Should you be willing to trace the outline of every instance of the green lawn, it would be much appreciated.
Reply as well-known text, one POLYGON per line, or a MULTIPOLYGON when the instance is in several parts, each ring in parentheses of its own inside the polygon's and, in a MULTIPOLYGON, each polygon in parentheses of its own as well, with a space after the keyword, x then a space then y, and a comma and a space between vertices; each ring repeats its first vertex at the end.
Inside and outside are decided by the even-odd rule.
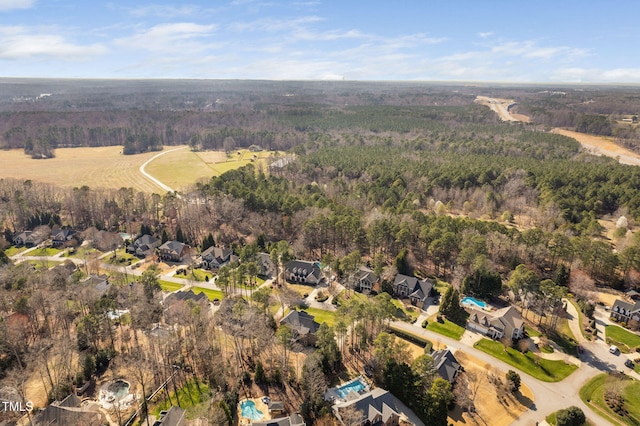
POLYGON ((531 337, 537 337, 542 336, 542 333, 537 330, 533 328, 528 325, 525 325, 525 330, 528 336, 531 337))
POLYGON ((160 411, 169 409, 173 405, 178 405, 178 400, 180 404, 180 407, 187 410, 191 407, 205 401, 210 397, 209 392, 209 388, 206 384, 200 383, 196 386, 195 381, 189 380, 186 385, 178 389, 176 398, 176 392, 170 392, 169 397, 159 403, 154 405, 149 411, 154 415, 159 416, 160 411))
POLYGON ((117 250, 116 251, 116 258, 113 257, 113 253, 109 256, 107 256, 106 261, 107 263, 115 265, 123 265, 134 264, 140 261, 140 259, 133 255, 126 252, 126 249, 122 248, 117 250))
POLYGON ((564 352, 571 355, 578 356, 577 349, 578 344, 575 337, 570 329, 567 317, 558 319, 555 332, 549 332, 548 337, 564 350, 564 352))
POLYGON ((12 246, 4 250, 5 254, 9 257, 13 256, 22 252, 26 250, 27 248, 23 246, 21 247, 16 247, 12 246))
POLYGON ((181 289, 184 285, 180 284, 163 280, 158 280, 159 284, 162 290, 163 291, 168 292, 172 292, 181 289))
POLYGON ((426 329, 457 340, 460 340, 465 330, 466 329, 450 321, 445 318, 444 323, 440 323, 436 320, 436 316, 431 316, 428 323, 426 329))
POLYGON ((640 425, 640 382, 633 379, 628 376, 616 376, 604 373, 594 377, 585 384, 580 390, 579 394, 581 399, 588 405, 599 415, 611 423, 620 424, 640 425), (604 399, 604 395, 605 389, 614 388, 620 390, 625 400, 625 408, 629 415, 624 417, 619 415, 609 408, 604 399))
POLYGON ((103 254, 102 252, 98 251, 99 250, 86 246, 84 246, 77 249, 72 253, 68 251, 63 255, 66 257, 70 257, 74 258, 83 259, 95 253, 97 257, 103 254))
POLYGON ((548 382, 557 382, 562 380, 568 376, 577 369, 576 365, 566 363, 562 361, 549 360, 538 358, 530 351, 524 354, 510 347, 506 348, 499 342, 483 338, 473 345, 474 347, 499 359, 528 374, 537 379, 548 382))
POLYGON ((333 328, 335 321, 335 311, 328 311, 316 308, 310 308, 302 309, 309 314, 314 316, 315 321, 320 324, 325 323, 333 328))
POLYGON ((613 344, 619 347, 620 351, 625 353, 629 353, 635 350, 635 348, 640 347, 640 336, 619 326, 613 325, 606 325, 605 328, 606 340, 608 344, 613 344))
POLYGON ((218 290, 209 289, 200 287, 193 287, 193 292, 197 294, 202 292, 206 295, 208 299, 212 301, 212 300, 216 299, 221 300, 224 298, 224 294, 222 291, 218 290))
POLYGON ((405 306, 402 302, 397 299, 391 299, 391 301, 396 308, 395 317, 401 320, 411 323, 415 322, 419 315, 417 308, 405 306))
MULTIPOLYGON (((192 279, 196 281, 200 281, 204 282, 209 281, 216 275, 212 273, 212 272, 201 269, 195 269, 190 272, 192 273, 187 274, 187 279, 192 279)), ((181 274, 180 277, 184 277, 181 274)))
POLYGON ((29 255, 32 256, 53 256, 61 252, 62 250, 56 248, 50 247, 46 247, 48 248, 42 248, 36 249, 30 252, 29 255))
POLYGON ((52 267, 61 263, 61 262, 50 261, 46 260, 28 260, 27 263, 34 266, 37 269, 48 269, 52 267))

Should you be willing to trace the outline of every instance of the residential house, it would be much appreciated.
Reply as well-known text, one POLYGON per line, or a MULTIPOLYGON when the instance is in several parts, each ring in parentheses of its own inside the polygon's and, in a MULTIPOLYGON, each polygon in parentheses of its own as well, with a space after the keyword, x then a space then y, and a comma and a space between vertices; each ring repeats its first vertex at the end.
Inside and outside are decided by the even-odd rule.
POLYGON ((285 317, 280 320, 280 325, 288 325, 293 332, 293 337, 294 339, 306 344, 311 345, 315 344, 316 340, 316 333, 319 328, 320 324, 315 321, 313 316, 303 311, 291 310, 285 317))
POLYGON ((410 299, 412 304, 422 309, 430 305, 431 298, 435 283, 432 279, 417 280, 419 278, 407 276, 399 273, 394 280, 393 289, 396 296, 401 297, 406 297, 410 299))
POLYGON ((77 232, 71 229, 58 229, 52 233, 51 238, 53 247, 63 247, 67 242, 71 240, 72 236, 77 232))
POLYGON ((286 263, 284 272, 286 280, 291 283, 297 283, 315 285, 320 284, 324 279, 318 263, 317 262, 313 262, 298 260, 293 260, 286 263))
POLYGON ((99 409, 99 405, 95 403, 81 405, 81 400, 75 394, 71 394, 63 400, 54 402, 33 416, 32 423, 35 426, 101 426, 106 423, 99 409))
POLYGON ((179 291, 169 294, 163 301, 165 322, 168 324, 172 324, 183 323, 186 317, 185 313, 189 312, 194 305, 198 305, 203 309, 207 309, 209 305, 209 300, 204 292, 195 293, 190 289, 187 291, 179 291))
POLYGON ((148 234, 144 234, 138 238, 131 244, 127 246, 126 251, 131 254, 133 254, 140 258, 143 258, 154 253, 154 250, 161 245, 161 240, 155 237, 148 234))
POLYGON ((619 322, 624 322, 628 324, 632 321, 640 321, 640 301, 636 301, 632 303, 619 299, 614 302, 613 306, 610 311, 610 318, 614 319, 619 322))
POLYGON ((27 246, 27 242, 31 242, 31 238, 32 231, 24 231, 14 236, 13 241, 14 245, 19 247, 23 246, 27 246))
POLYGON ((251 424, 253 426, 305 426, 304 420, 302 418, 299 414, 292 414, 291 416, 287 417, 280 418, 267 420, 263 421, 252 421, 251 424))
POLYGON ((394 396, 386 390, 380 388, 376 388, 368 392, 360 395, 356 398, 340 402, 332 406, 334 413, 342 425, 355 426, 365 425, 370 426, 399 426, 401 418, 404 422, 419 426, 425 425, 413 412, 394 396), (361 415, 360 419, 354 418, 355 413, 361 415), (348 412, 349 418, 343 419, 343 415, 347 415, 348 412))
POLYGON ((159 247, 159 256, 161 260, 166 261, 177 262, 181 262, 185 260, 190 254, 190 247, 187 245, 178 241, 172 240, 173 241, 168 241, 159 247))
POLYGON ((152 426, 185 426, 187 422, 186 411, 180 407, 172 406, 166 411, 161 411, 160 414, 159 419, 154 422, 152 426))
POLYGON ((361 266, 356 274, 356 288, 360 291, 364 293, 369 293, 372 291, 374 284, 378 282, 378 278, 374 272, 370 269, 366 267, 361 266))
POLYGON ((519 312, 513 306, 509 306, 495 311, 489 312, 473 308, 468 309, 470 314, 467 323, 467 328, 481 333, 494 339, 501 339, 505 336, 515 339, 519 339, 523 337, 524 333, 524 322, 519 312))
POLYGON ((46 226, 40 226, 34 231, 24 231, 16 235, 13 239, 13 244, 16 246, 24 246, 29 248, 34 247, 38 245, 50 237, 50 229, 46 226))
POLYGON ((94 288, 99 295, 101 295, 107 292, 109 288, 108 276, 104 275, 99 275, 91 274, 80 283, 94 288))
POLYGON ((230 262, 232 257, 233 251, 230 249, 213 246, 207 249, 201 253, 201 257, 203 266, 208 269, 218 269, 223 266, 224 266, 230 262))
POLYGON ((268 253, 258 253, 256 257, 256 262, 259 269, 258 276, 268 278, 275 277, 276 273, 276 268, 268 253))
POLYGON ((456 359, 452 352, 448 349, 442 349, 444 350, 435 351, 431 354, 435 368, 440 376, 452 384, 454 383, 457 376, 463 369, 456 359))
POLYGON ((625 293, 626 295, 626 296, 635 301, 640 300, 640 293, 637 291, 633 289, 631 289, 625 293))

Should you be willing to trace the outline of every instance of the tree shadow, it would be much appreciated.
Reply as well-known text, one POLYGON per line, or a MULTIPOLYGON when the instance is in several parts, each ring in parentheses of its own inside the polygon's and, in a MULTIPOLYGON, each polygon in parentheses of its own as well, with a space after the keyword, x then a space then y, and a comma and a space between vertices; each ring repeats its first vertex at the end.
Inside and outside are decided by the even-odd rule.
POLYGON ((518 390, 518 391, 514 393, 514 395, 518 402, 525 407, 529 408, 530 409, 535 410, 535 405, 532 399, 522 394, 520 390, 518 390))

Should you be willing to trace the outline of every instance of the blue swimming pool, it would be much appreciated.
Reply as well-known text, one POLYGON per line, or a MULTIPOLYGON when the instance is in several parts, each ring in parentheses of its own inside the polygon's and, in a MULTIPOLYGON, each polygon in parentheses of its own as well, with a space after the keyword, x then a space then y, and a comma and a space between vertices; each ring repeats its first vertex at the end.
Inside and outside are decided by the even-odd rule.
POLYGON ((483 309, 486 308, 487 304, 472 297, 464 297, 461 302, 461 304, 472 305, 483 309))
POLYGON ((240 403, 241 409, 242 417, 248 418, 254 421, 259 421, 263 417, 263 413, 256 408, 254 401, 247 400, 240 403))
POLYGON ((347 395, 352 391, 358 393, 366 388, 366 384, 365 384, 360 380, 355 380, 340 387, 336 388, 336 392, 341 399, 346 399, 347 395))

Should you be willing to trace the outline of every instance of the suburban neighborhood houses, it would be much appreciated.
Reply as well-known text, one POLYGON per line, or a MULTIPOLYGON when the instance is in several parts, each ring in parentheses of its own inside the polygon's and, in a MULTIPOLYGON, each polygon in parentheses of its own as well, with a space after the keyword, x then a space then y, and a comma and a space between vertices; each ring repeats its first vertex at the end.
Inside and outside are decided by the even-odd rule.
MULTIPOLYGON (((212 245, 198 254, 186 244, 172 239, 161 245, 159 238, 146 234, 132 239, 121 251, 141 259, 142 268, 134 264, 121 266, 113 256, 119 249, 103 254, 103 259, 110 259, 115 265, 103 264, 103 274, 92 273, 81 279, 80 284, 100 296, 113 295, 118 286, 111 274, 121 269, 129 271, 134 278, 128 285, 135 289, 136 275, 142 277, 146 270, 153 270, 159 262, 171 271, 188 270, 193 272, 183 278, 171 278, 183 288, 165 293, 163 297, 161 322, 154 326, 153 336, 170 336, 174 327, 188 327, 190 313, 196 309, 208 316, 214 315, 224 304, 236 297, 274 288, 277 268, 270 253, 257 252, 249 257, 238 256, 230 249, 212 245), (243 264, 255 263, 254 275, 264 278, 248 290, 236 290, 238 294, 219 292, 216 272, 232 278, 243 264), (206 273, 200 281, 189 281, 188 277, 195 278, 198 271, 214 271, 211 279, 206 273)), ((509 297, 496 300, 495 304, 462 295, 455 301, 466 313, 466 325, 450 346, 447 335, 435 338, 427 323, 441 324, 442 312, 436 302, 445 299, 443 292, 451 288, 430 277, 422 279, 398 273, 389 284, 396 300, 404 301, 402 309, 417 311, 419 316, 414 325, 393 322, 391 329, 406 333, 407 326, 417 338, 440 343, 438 348, 428 352, 435 374, 453 389, 470 379, 458 380, 461 375, 472 374, 477 377, 474 365, 469 363, 469 352, 478 357, 477 345, 485 338, 515 347, 522 341, 530 340, 525 329, 526 320, 519 305, 509 303, 509 297), (461 354, 463 361, 456 359, 461 354)), ((335 301, 349 293, 339 293, 344 286, 328 280, 319 261, 289 260, 280 272, 288 285, 308 287, 300 306, 276 312, 279 329, 286 327, 290 330, 289 345, 298 344, 312 351, 324 342, 318 333, 324 320, 318 322, 315 316, 325 310, 335 316, 331 303, 318 303, 319 295, 327 294, 335 301), (306 312, 310 305, 321 307, 306 312)), ((384 425, 425 424, 415 412, 384 387, 375 385, 362 377, 373 377, 381 373, 363 368, 359 377, 328 391, 333 412, 339 424, 379 424, 384 425)), ((87 424, 101 424, 103 417, 98 400, 91 410, 66 409, 68 403, 53 403, 45 410, 47 421, 61 423, 71 416, 90 419, 87 424)), ((638 320, 637 292, 631 291, 622 299, 615 300, 607 315, 613 321, 632 327, 638 320)), ((263 405, 273 420, 251 422, 255 424, 304 425, 301 415, 279 401, 269 401, 263 405)), ((355 297, 375 297, 381 291, 380 278, 369 268, 361 265, 355 275, 355 297)), ((184 412, 173 406, 158 416, 155 425, 186 425, 184 412)), ((600 355, 597 342, 582 342, 575 363, 600 355), (585 347, 591 348, 592 356, 584 353, 585 347)), ((50 236, 51 246, 64 250, 64 244, 53 244, 53 237, 64 240, 77 232, 59 232, 50 236)), ((342 338, 336 337, 336 344, 353 346, 355 342, 348 338, 353 331, 348 330, 342 338)), ((109 315, 117 323, 127 311, 113 310, 109 315)), ((536 389, 538 385, 524 374, 523 383, 536 389)), ((24 246, 28 233, 13 238, 24 246)), ((83 268, 84 260, 71 258, 78 266, 83 268)), ((28 256, 16 255, 15 261, 27 260, 28 256)), ((8 324, 18 324, 16 317, 10 317, 8 324)), ((527 309, 534 309, 534 304, 526 303, 527 309)), ((526 347, 537 347, 537 340, 526 347)), ((572 360, 565 365, 576 367, 572 360)), ((532 416, 524 414, 521 421, 532 416)), ((243 301, 243 311, 249 306, 243 301)), ((42 250, 35 246, 29 250, 42 250)))

